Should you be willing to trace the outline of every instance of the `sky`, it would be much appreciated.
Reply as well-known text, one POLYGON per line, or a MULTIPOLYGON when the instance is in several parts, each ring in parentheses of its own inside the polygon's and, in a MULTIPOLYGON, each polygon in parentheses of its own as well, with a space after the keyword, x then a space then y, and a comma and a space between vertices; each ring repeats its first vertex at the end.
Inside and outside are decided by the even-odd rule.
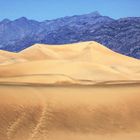
POLYGON ((140 17, 140 0, 0 0, 0 20, 2 20, 6 18, 13 20, 22 17, 26 17, 30 19, 34 19, 40 21, 54 19, 61 17, 67 16, 76 15, 86 14, 92 12, 97 11, 103 15, 108 16, 109 16, 116 19, 124 17, 140 17))

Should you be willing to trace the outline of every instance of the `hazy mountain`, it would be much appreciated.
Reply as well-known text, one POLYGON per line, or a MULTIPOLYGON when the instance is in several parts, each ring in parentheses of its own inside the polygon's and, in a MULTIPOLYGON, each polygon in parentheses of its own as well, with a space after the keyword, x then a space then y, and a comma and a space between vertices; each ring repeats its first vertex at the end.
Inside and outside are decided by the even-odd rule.
POLYGON ((54 20, 48 20, 40 22, 34 20, 30 20, 24 17, 11 21, 9 19, 5 19, 0 22, 0 49, 5 50, 14 51, 14 52, 22 50, 36 43, 60 44, 72 43, 82 41, 96 41, 112 49, 113 50, 123 54, 138 58, 140 58, 140 18, 136 17, 130 18, 124 18, 116 20, 109 17, 100 15, 97 11, 92 13, 83 15, 75 15, 75 16, 59 18, 54 20))

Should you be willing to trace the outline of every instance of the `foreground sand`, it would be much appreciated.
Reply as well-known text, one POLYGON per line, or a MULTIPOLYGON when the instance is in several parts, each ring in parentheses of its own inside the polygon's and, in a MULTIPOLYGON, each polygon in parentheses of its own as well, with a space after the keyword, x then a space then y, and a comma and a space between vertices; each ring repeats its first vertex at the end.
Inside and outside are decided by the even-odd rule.
POLYGON ((140 86, 139 84, 128 85, 130 84, 123 85, 93 86, 39 86, 37 87, 33 85, 28 86, 16 85, 7 85, 5 84, 0 86, 0 100, 1 98, 0 106, 0 139, 5 140, 66 140, 64 139, 73 140, 115 140, 122 140, 126 139, 129 140, 133 139, 138 140, 140 139, 140 102, 139 104, 140 96, 139 92, 140 86))
POLYGON ((0 51, 0 140, 88 140, 133 140, 131 139, 140 140, 140 61, 129 57, 118 54, 95 42, 85 42, 81 43, 56 46, 36 44, 18 53, 13 53, 4 51, 0 51))

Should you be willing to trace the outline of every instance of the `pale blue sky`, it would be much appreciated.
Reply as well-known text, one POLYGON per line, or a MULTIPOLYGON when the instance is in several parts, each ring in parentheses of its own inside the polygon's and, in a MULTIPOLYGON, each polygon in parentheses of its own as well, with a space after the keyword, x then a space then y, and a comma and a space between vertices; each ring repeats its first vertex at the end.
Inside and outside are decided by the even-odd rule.
POLYGON ((140 0, 0 0, 0 20, 4 19, 5 18, 14 19, 25 16, 26 17, 30 19, 40 20, 53 19, 60 17, 73 15, 84 14, 89 13, 94 11, 98 11, 103 15, 109 16, 113 18, 130 17, 134 16, 136 17, 140 16, 140 0))

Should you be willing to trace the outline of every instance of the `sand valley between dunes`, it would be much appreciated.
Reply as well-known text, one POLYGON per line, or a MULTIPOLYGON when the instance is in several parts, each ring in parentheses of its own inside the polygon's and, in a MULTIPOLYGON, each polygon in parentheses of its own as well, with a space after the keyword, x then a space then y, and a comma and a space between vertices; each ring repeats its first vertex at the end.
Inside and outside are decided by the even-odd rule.
POLYGON ((79 140, 133 140, 140 140, 140 62, 139 60, 118 54, 95 42, 84 42, 80 43, 63 45, 54 45, 36 44, 20 52, 16 53, 0 51, 0 140, 79 140))

